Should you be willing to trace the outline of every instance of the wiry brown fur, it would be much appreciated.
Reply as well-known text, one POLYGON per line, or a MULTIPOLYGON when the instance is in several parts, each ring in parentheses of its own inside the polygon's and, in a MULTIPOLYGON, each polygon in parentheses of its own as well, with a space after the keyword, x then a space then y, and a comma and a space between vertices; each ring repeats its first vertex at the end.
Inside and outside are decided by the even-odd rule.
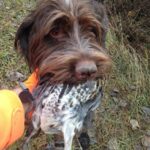
POLYGON ((37 6, 35 10, 30 13, 20 26, 17 32, 15 42, 15 46, 25 57, 31 69, 34 70, 38 68, 38 74, 40 78, 48 74, 51 74, 51 78, 50 81, 59 83, 62 82, 78 82, 76 78, 75 73, 76 64, 82 60, 89 61, 93 61, 97 67, 97 71, 95 75, 88 79, 94 79, 99 78, 103 76, 109 71, 110 67, 110 57, 106 54, 105 45, 105 36, 107 28, 107 17, 104 9, 102 5, 97 2, 93 0, 72 0, 68 6, 65 2, 65 0, 42 0, 37 6), (57 30, 59 30, 59 34, 57 36, 57 30), (56 37, 52 36, 56 34, 56 37))

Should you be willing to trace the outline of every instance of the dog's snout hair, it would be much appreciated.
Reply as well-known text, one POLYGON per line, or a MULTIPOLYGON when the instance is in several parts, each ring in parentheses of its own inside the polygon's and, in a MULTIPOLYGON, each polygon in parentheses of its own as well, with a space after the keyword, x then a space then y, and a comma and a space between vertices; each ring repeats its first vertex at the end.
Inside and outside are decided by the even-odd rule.
MULTIPOLYGON (((88 61, 92 61, 97 65, 97 70, 95 74, 92 79, 101 77, 105 75, 110 69, 111 63, 110 58, 107 53, 105 49, 105 37, 107 29, 107 18, 105 10, 103 6, 96 1, 88 0, 41 0, 35 10, 30 13, 20 26, 16 34, 15 46, 25 57, 29 65, 30 69, 34 70, 38 68, 39 72, 38 73, 39 77, 44 77, 46 74, 51 73, 51 82, 81 82, 76 78, 75 65, 79 62, 84 58, 88 61)), ((86 79, 89 80, 89 78, 86 79)))

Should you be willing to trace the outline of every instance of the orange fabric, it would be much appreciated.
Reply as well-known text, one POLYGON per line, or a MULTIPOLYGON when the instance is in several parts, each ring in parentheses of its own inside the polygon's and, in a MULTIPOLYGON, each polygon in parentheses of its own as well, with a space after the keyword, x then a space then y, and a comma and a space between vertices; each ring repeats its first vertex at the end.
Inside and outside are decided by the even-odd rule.
POLYGON ((1 90, 0 93, 0 150, 2 150, 7 147, 19 138, 21 137, 24 131, 24 110, 21 102, 18 96, 15 92, 7 90, 1 90))
POLYGON ((32 73, 29 77, 24 83, 31 93, 32 93, 33 90, 36 86, 38 82, 37 71, 36 69, 36 71, 32 73))
MULTIPOLYGON (((0 93, 0 150, 2 150, 6 148, 22 136, 25 127, 24 124, 25 121, 24 110, 23 106, 18 96, 15 92, 7 90, 1 90, 0 93)), ((30 76, 24 83, 31 93, 33 90, 36 86, 38 82, 37 71, 37 70, 30 75, 30 76)), ((31 116, 33 115, 31 114, 30 114, 31 116)))

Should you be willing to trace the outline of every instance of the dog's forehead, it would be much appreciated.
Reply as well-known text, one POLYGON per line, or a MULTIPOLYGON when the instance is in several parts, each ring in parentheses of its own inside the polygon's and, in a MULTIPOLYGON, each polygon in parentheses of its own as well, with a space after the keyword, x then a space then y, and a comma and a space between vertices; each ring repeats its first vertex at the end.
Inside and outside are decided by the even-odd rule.
POLYGON ((64 0, 67 6, 69 6, 71 4, 72 0, 64 0))
POLYGON ((83 4, 83 0, 82 1, 82 3, 78 0, 62 0, 63 5, 67 7, 65 8, 70 11, 69 12, 71 11, 72 13, 74 9, 78 9, 78 7, 82 4, 83 4))
POLYGON ((81 11, 83 11, 83 7, 85 12, 85 10, 88 10, 90 2, 90 0, 61 0, 61 4, 67 9, 65 10, 68 10, 72 12, 75 12, 73 14, 76 12, 80 10, 81 11))
POLYGON ((91 1, 89 0, 40 0, 38 4, 37 2, 37 10, 38 14, 45 13, 45 16, 48 16, 48 13, 46 12, 50 12, 50 14, 54 14, 53 16, 57 15, 59 13, 60 15, 61 11, 63 13, 67 13, 67 15, 72 14, 69 16, 80 16, 80 14, 86 14, 90 12, 91 14, 92 12, 91 1))

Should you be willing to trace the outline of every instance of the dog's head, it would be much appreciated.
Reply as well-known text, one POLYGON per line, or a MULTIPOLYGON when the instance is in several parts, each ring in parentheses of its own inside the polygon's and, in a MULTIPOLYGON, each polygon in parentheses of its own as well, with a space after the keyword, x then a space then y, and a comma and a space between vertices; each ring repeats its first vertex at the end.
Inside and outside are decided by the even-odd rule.
POLYGON ((38 73, 39 77, 43 77, 47 75, 51 76, 50 80, 57 83, 64 82, 71 82, 76 83, 81 82, 87 80, 91 80, 96 79, 102 77, 109 71, 111 62, 109 57, 106 53, 105 46, 106 23, 107 19, 104 8, 97 2, 93 0, 43 0, 39 2, 35 10, 30 13, 20 26, 16 34, 15 44, 15 48, 20 51, 25 57, 28 63, 30 68, 34 70, 38 68, 38 73))

